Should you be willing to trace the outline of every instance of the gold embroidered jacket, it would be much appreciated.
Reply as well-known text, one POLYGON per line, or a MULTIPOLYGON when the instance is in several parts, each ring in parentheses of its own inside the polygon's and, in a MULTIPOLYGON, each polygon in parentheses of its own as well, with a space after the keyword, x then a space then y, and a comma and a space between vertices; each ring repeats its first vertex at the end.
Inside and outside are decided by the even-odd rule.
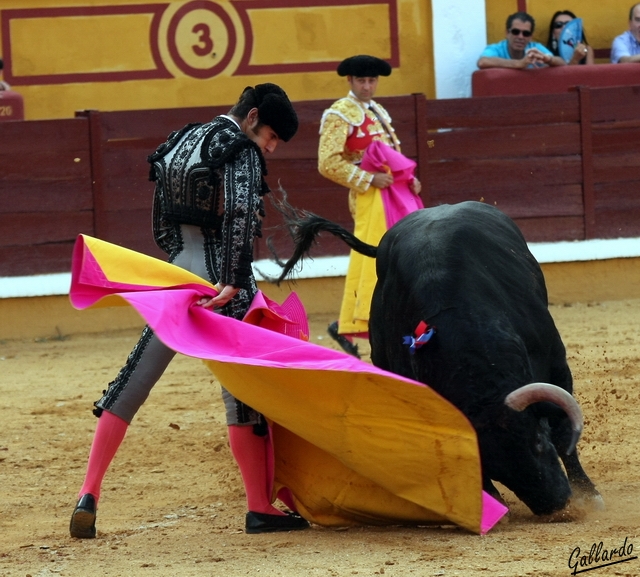
POLYGON ((384 107, 372 100, 368 103, 362 102, 350 92, 348 96, 338 100, 329 108, 325 110, 321 119, 318 158, 318 169, 323 176, 351 190, 352 194, 366 192, 374 175, 358 168, 367 145, 374 140, 380 140, 400 151, 400 143, 391 124, 391 119, 384 107), (378 115, 369 106, 373 107, 378 115))

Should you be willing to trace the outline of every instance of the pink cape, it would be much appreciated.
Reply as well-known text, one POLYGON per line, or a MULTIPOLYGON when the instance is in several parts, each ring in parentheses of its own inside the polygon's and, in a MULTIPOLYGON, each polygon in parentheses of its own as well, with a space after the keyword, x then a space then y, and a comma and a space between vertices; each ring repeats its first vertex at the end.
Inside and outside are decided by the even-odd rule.
POLYGON ((421 198, 413 193, 409 187, 414 178, 416 163, 391 147, 379 141, 374 141, 367 148, 359 167, 368 172, 388 172, 394 177, 394 184, 387 188, 381 190, 382 199, 385 213, 387 229, 391 228, 395 223, 413 211, 424 208, 421 198))
POLYGON ((283 486, 289 488, 299 511, 309 520, 324 525, 387 524, 441 524, 454 523, 476 533, 486 533, 507 511, 501 504, 482 491, 479 454, 475 431, 462 413, 428 387, 381 370, 354 357, 304 341, 306 319, 295 294, 280 305, 259 295, 246 320, 270 325, 269 329, 228 318, 197 305, 201 296, 217 294, 210 283, 178 267, 87 236, 80 236, 74 249, 70 298, 75 308, 131 304, 164 342, 175 351, 203 360, 222 384, 235 396, 261 412, 272 422, 276 460, 276 491, 283 486))

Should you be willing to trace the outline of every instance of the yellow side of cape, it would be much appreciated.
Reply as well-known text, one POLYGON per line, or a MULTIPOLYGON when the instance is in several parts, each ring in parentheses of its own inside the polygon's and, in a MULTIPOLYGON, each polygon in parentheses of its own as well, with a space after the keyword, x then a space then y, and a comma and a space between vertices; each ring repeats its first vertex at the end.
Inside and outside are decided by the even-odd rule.
POLYGON ((430 389, 383 376, 352 372, 292 369, 288 370, 257 366, 245 367, 213 361, 204 361, 222 384, 235 396, 264 414, 273 422, 277 484, 291 489, 300 511, 309 520, 325 525, 454 523, 478 533, 482 511, 480 461, 475 431, 462 413, 430 389))
MULTIPOLYGON (((479 534, 482 512, 482 488, 479 450, 475 430, 461 412, 431 389, 387 374, 369 371, 353 358, 344 365, 334 358, 307 367, 261 364, 259 358, 235 361, 231 358, 204 361, 221 383, 236 397, 263 414, 273 423, 277 485, 290 487, 300 511, 310 520, 325 525, 455 523, 479 534)), ((136 290, 132 285, 167 287, 192 284, 211 286, 206 281, 174 265, 85 236, 90 252, 81 258, 94 258, 101 273, 111 282, 123 283, 123 291, 136 290)), ((212 350, 216 339, 226 336, 211 328, 212 350)), ((119 304, 125 302, 116 295, 101 299, 119 304)))

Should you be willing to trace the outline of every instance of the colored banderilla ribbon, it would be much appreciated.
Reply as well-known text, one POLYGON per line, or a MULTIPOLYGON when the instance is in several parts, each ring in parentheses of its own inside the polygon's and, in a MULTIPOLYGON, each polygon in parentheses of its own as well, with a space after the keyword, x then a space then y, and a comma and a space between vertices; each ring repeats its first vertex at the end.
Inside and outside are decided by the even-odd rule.
POLYGON ((424 321, 421 320, 414 331, 415 336, 403 336, 403 344, 409 345, 409 351, 411 355, 415 354, 415 351, 420 348, 429 341, 435 332, 435 327, 430 326, 424 321))

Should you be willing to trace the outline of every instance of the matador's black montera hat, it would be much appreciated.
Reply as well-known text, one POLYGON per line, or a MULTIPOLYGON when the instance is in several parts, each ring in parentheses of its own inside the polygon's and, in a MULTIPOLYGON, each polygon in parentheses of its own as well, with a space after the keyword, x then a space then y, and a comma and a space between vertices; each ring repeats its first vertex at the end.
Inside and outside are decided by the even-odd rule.
POLYGON ((386 61, 376 57, 367 55, 357 55, 345 59, 337 66, 337 72, 339 76, 371 77, 383 76, 390 76, 392 68, 386 61))
POLYGON ((298 117, 285 91, 276 84, 267 83, 257 85, 253 88, 255 95, 260 122, 269 126, 273 129, 281 140, 288 141, 294 136, 298 128, 298 117))

